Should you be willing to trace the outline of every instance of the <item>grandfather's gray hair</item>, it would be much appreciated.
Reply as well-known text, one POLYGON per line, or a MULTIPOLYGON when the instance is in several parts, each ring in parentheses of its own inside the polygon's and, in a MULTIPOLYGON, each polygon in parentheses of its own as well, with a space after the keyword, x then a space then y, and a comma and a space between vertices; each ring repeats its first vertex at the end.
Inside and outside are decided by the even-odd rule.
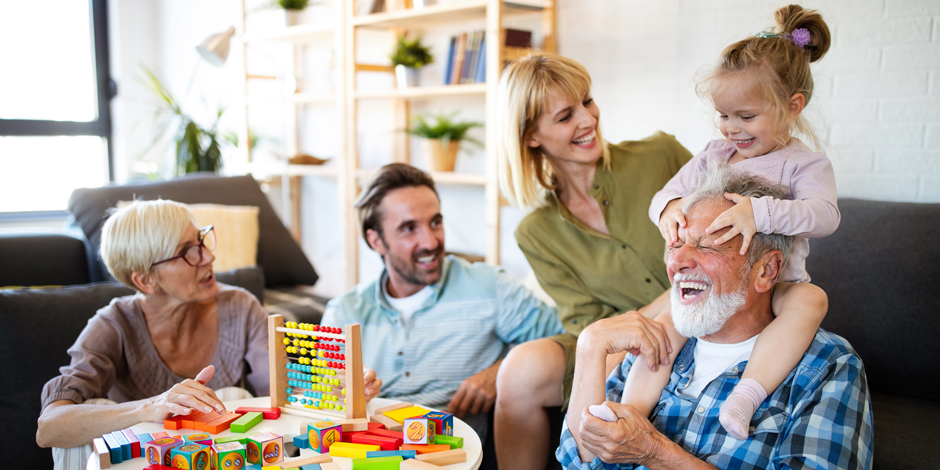
MULTIPOLYGON (((729 164, 722 163, 718 164, 710 164, 708 170, 700 176, 697 185, 688 196, 683 199, 682 210, 684 215, 695 205, 704 201, 715 200, 726 201, 723 194, 730 193, 735 193, 745 197, 753 197, 758 198, 768 196, 777 199, 791 199, 790 190, 786 186, 775 184, 761 177, 734 169, 729 164)), ((748 264, 753 265, 765 254, 773 250, 780 250, 783 254, 783 267, 788 262, 793 237, 781 234, 767 234, 758 232, 753 237, 747 252, 748 264)))

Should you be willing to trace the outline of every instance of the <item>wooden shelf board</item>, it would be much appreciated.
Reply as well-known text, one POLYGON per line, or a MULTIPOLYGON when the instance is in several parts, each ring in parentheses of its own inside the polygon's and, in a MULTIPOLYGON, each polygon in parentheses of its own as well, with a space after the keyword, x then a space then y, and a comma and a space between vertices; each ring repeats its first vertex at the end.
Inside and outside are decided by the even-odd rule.
POLYGON ((335 28, 331 25, 311 24, 300 24, 302 25, 289 26, 277 31, 263 33, 247 34, 244 37, 244 43, 265 42, 279 42, 300 43, 323 42, 332 39, 335 28))
MULTIPOLYGON (((436 183, 441 184, 478 186, 485 186, 486 182, 486 175, 482 174, 478 174, 451 172, 436 172, 432 171, 428 173, 436 183)), ((356 174, 357 178, 361 180, 368 180, 376 173, 377 169, 357 169, 356 174)))
POLYGON ((480 84, 426 86, 398 89, 393 89, 381 91, 357 91, 355 94, 356 99, 378 99, 401 98, 424 98, 433 97, 485 95, 486 91, 486 83, 478 83, 480 84))
MULTIPOLYGON (((352 23, 353 27, 386 28, 407 28, 432 24, 450 23, 485 18, 487 0, 468 0, 440 5, 433 5, 420 9, 412 9, 358 16, 353 18, 352 23)), ((516 0, 505 2, 505 11, 506 15, 525 13, 539 12, 546 7, 545 3, 537 0, 516 0)))
POLYGON ((295 176, 315 176, 336 178, 338 174, 336 166, 312 165, 296 165, 251 163, 251 173, 267 176, 276 176, 280 175, 295 176))
POLYGON ((336 102, 336 97, 331 94, 310 92, 306 93, 296 93, 292 96, 295 103, 312 104, 332 104, 336 102))

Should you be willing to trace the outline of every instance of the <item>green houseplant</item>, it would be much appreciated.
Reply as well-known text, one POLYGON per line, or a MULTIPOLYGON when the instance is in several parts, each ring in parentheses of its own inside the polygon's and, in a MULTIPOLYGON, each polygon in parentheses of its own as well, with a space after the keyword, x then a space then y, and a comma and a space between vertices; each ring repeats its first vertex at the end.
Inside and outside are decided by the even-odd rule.
POLYGON ((162 141, 171 140, 175 150, 175 174, 180 175, 187 173, 203 171, 218 172, 221 168, 221 148, 220 143, 223 139, 217 128, 224 109, 219 108, 214 115, 214 120, 209 127, 200 126, 189 114, 185 113, 172 92, 148 67, 142 65, 144 76, 140 78, 141 83, 158 99, 154 119, 159 122, 157 132, 150 148, 162 141))
POLYGON ((442 114, 434 116, 424 115, 417 115, 411 128, 407 130, 408 133, 425 139, 425 151, 428 156, 431 169, 435 171, 453 171, 455 166, 456 158, 461 142, 464 141, 481 146, 484 145, 479 140, 467 134, 470 129, 477 127, 482 127, 482 123, 466 121, 458 122, 454 121, 457 112, 450 114, 442 114))
POLYGON ((418 85, 418 70, 423 67, 433 62, 433 57, 428 47, 424 46, 421 42, 421 37, 410 39, 404 35, 400 35, 397 39, 395 47, 389 57, 396 70, 396 77, 399 88, 403 88, 418 85))

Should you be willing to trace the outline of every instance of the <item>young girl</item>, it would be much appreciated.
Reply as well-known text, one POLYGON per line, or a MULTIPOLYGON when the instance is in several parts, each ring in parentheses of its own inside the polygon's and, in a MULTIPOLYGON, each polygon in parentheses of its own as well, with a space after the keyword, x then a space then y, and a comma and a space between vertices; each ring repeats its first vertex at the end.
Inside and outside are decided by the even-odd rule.
MULTIPOLYGON (((716 219, 707 233, 730 229, 713 243, 719 245, 740 234, 744 237, 740 253, 744 255, 755 232, 779 233, 795 236, 792 250, 774 292, 772 308, 777 318, 759 335, 739 384, 720 408, 719 421, 734 439, 747 439, 751 418, 768 394, 772 393, 800 361, 826 314, 828 299, 822 290, 810 284, 804 261, 809 251, 808 238, 824 237, 834 232, 840 222, 834 177, 829 159, 811 150, 794 136, 803 135, 818 148, 818 139, 801 113, 812 97, 813 85, 810 64, 822 58, 830 46, 830 30, 817 12, 792 5, 776 10, 777 32, 763 32, 725 48, 718 68, 699 85, 698 92, 712 101, 719 116, 719 128, 725 139, 713 141, 678 172, 652 200, 649 217, 658 225, 670 248, 676 241, 679 228, 686 226, 680 203, 709 165, 726 163, 791 188, 793 200, 753 199, 731 193, 724 196, 736 204, 716 219)), ((652 372, 646 367, 633 367, 625 385, 623 400, 644 413, 651 413, 669 379, 671 367, 652 372)), ((668 312, 656 318, 665 325, 673 347, 673 361, 685 340, 675 331, 668 312)))

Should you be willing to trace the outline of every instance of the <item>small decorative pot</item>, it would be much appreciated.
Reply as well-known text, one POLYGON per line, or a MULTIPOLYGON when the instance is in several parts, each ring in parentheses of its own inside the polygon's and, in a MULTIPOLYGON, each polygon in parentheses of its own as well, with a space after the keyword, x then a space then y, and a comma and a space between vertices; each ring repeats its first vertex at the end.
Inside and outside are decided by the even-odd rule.
POLYGON ((396 65, 395 68, 397 84, 398 88, 417 87, 419 83, 419 69, 402 65, 396 65))
POLYGON ((303 10, 293 9, 285 9, 285 22, 286 26, 294 26, 302 23, 300 17, 303 10))
POLYGON ((456 159, 458 153, 460 141, 450 140, 447 146, 443 148, 441 139, 425 139, 424 143, 429 165, 432 171, 454 171, 456 159))
POLYGON ((416 10, 424 8, 429 2, 426 0, 412 0, 413 8, 414 9, 416 10))

